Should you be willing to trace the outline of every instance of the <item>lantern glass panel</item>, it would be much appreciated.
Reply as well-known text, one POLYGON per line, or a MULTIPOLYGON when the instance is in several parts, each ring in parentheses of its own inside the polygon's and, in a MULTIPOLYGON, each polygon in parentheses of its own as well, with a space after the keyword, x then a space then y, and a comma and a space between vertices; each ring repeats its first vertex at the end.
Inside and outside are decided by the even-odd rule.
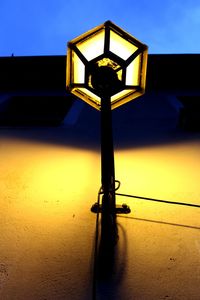
POLYGON ((80 88, 80 90, 84 92, 87 96, 93 99, 98 103, 100 103, 101 100, 100 97, 97 96, 97 95, 85 88, 80 88))
POLYGON ((84 56, 89 61, 103 54, 104 50, 104 36, 105 34, 103 29, 97 32, 85 39, 80 42, 76 45, 77 47, 84 56))
POLYGON ((120 91, 120 92, 116 94, 111 97, 111 103, 115 103, 113 102, 120 100, 118 99, 123 99, 126 95, 133 92, 133 89, 125 89, 127 90, 120 91))
POLYGON ((134 45, 122 37, 117 34, 112 30, 110 30, 110 51, 117 55, 121 58, 125 60, 129 58, 138 48, 138 47, 134 45))
POLYGON ((85 78, 85 67, 83 63, 75 52, 73 50, 73 54, 72 59, 73 59, 74 75, 74 83, 79 83, 84 84, 85 78))
POLYGON ((134 86, 139 85, 140 81, 140 72, 141 58, 141 54, 140 54, 129 64, 126 70, 126 85, 130 85, 134 86))

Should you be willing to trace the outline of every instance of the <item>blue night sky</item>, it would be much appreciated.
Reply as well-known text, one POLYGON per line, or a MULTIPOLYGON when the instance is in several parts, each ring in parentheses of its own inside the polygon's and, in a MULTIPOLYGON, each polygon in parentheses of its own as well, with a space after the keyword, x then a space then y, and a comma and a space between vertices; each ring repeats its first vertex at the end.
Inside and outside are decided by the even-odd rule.
POLYGON ((200 0, 150 0, 97 0, 57 0, 53 1, 47 0, 0 0, 0 56, 10 56, 13 52, 15 56, 46 55, 65 55, 67 41, 98 25, 109 19, 149 46, 149 53, 200 53, 200 0))

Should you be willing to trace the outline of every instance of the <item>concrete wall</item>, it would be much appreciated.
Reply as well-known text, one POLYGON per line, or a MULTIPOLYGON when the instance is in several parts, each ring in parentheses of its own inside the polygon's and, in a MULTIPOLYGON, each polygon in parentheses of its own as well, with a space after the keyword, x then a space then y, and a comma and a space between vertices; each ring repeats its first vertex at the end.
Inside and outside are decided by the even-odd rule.
MULTIPOLYGON (((0 133, 0 251, 0 300, 59 300, 66 299, 73 300, 92 299, 93 278, 94 247, 96 215, 90 212, 91 205, 96 201, 100 183, 100 159, 98 127, 99 113, 85 105, 76 124, 70 125, 66 123, 60 128, 3 128, 0 133)), ((115 275, 111 279, 96 283, 96 299, 139 300, 155 300, 159 299, 178 300, 199 300, 200 263, 200 209, 152 202, 117 196, 117 203, 127 203, 131 208, 131 214, 117 217, 119 239, 116 249, 115 275)), ((116 178, 121 182, 120 193, 200 204, 199 172, 200 168, 200 146, 199 133, 181 133, 175 127, 170 115, 161 118, 148 115, 148 109, 144 111, 145 118, 136 119, 132 113, 137 105, 129 104, 123 109, 114 112, 114 126, 116 142, 116 178)), ((139 114, 140 107, 136 107, 139 114)))

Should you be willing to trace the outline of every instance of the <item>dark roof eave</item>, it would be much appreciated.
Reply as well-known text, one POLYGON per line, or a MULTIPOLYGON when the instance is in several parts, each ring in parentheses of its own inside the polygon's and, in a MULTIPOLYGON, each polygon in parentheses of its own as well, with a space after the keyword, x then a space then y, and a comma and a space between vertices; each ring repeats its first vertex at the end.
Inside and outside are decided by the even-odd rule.
MULTIPOLYGON (((65 93, 66 69, 66 56, 42 56, 30 57, 0 57, 0 92, 35 91, 58 91, 61 93, 65 93)), ((200 54, 151 54, 148 56, 147 79, 147 91, 159 90, 163 91, 184 90, 200 90, 199 75, 198 73, 200 68, 200 54)))

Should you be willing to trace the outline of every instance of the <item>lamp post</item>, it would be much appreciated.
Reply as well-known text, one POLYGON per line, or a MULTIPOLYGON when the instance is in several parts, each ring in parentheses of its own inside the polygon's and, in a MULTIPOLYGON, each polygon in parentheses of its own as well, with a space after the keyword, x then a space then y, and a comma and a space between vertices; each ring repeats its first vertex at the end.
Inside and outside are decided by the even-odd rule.
POLYGON ((146 81, 147 53, 147 46, 143 44, 135 38, 110 21, 108 21, 102 24, 74 39, 68 43, 67 64, 67 80, 66 82, 67 90, 83 100, 101 112, 101 190, 103 195, 101 208, 96 203, 92 208, 93 212, 102 211, 101 223, 102 227, 101 234, 101 239, 103 247, 108 248, 116 242, 116 213, 126 213, 131 211, 125 207, 116 207, 115 196, 115 181, 114 158, 112 131, 112 115, 111 110, 119 106, 144 94, 146 81))

